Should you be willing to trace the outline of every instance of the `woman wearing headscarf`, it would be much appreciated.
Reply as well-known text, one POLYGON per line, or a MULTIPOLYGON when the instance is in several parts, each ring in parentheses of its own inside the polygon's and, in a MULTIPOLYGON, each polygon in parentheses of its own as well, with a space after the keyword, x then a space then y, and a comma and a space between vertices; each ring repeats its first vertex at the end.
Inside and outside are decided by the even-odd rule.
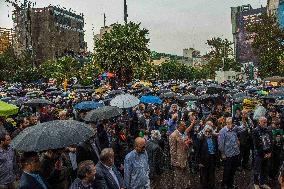
POLYGON ((199 140, 199 145, 197 151, 197 156, 198 156, 197 160, 199 164, 200 170, 200 181, 202 189, 214 189, 215 187, 215 171, 217 152, 217 143, 216 139, 213 134, 213 129, 210 125, 206 125, 201 133, 199 140))

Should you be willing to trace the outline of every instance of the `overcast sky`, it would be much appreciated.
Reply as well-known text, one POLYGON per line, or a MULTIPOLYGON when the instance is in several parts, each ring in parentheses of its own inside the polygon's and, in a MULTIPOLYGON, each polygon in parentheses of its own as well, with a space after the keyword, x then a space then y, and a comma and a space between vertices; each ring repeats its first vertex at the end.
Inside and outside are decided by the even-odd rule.
MULTIPOLYGON (((130 21, 141 22, 142 26, 149 30, 150 44, 150 49, 155 51, 181 55, 183 48, 193 47, 204 53, 208 50, 208 46, 205 44, 207 39, 214 37, 225 37, 232 40, 230 16, 230 7, 246 4, 251 4, 254 9, 262 6, 266 6, 268 0, 128 0, 128 12, 130 21)), ((87 41, 89 50, 93 48, 93 44, 92 37, 93 33, 98 33, 101 26, 103 26, 103 13, 106 13, 107 21, 107 25, 117 22, 123 24, 123 0, 34 0, 36 7, 48 6, 50 4, 73 9, 78 13, 84 13, 85 17, 85 40, 87 41)), ((13 25, 11 18, 12 6, 4 2, 6 0, 0 0, 0 27, 6 27, 11 28, 13 25)))

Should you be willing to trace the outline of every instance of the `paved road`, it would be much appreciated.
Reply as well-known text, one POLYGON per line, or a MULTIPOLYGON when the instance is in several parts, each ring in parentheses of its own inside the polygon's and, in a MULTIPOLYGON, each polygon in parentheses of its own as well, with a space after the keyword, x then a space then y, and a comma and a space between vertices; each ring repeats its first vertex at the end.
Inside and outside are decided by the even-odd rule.
MULTIPOLYGON (((235 184, 238 188, 239 189, 253 189, 252 178, 252 172, 250 171, 239 170, 241 171, 237 171, 235 179, 235 184)), ((172 171, 168 171, 164 173, 161 179, 161 189, 173 189, 173 176, 171 172, 172 171)), ((191 185, 190 189, 198 189, 200 188, 199 181, 199 174, 190 174, 190 181, 191 185)), ((222 174, 222 166, 221 168, 217 168, 216 173, 216 183, 217 189, 221 189, 221 184, 223 172, 222 174)), ((274 181, 270 181, 269 185, 270 185, 272 189, 280 189, 280 188, 276 180, 274 181)))

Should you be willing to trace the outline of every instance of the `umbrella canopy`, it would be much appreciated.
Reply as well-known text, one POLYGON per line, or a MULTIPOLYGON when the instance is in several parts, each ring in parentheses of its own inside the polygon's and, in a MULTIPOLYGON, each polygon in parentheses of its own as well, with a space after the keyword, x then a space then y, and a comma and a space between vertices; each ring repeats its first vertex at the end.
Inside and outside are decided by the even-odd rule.
POLYGON ((257 94, 262 95, 268 95, 268 92, 261 90, 262 91, 257 91, 257 94))
POLYGON ((9 104, 2 101, 0 101, 0 116, 6 116, 16 114, 18 113, 18 107, 14 105, 9 104))
POLYGON ((85 121, 91 122, 95 122, 99 120, 109 119, 117 116, 121 115, 123 111, 120 108, 112 106, 105 106, 91 111, 87 113, 85 117, 85 121))
POLYGON ((247 96, 247 93, 243 92, 239 92, 241 93, 237 93, 232 96, 233 100, 234 99, 245 97, 247 96))
POLYGON ((222 86, 218 85, 211 85, 207 87, 207 89, 206 93, 209 94, 217 94, 223 91, 225 91, 225 90, 222 86))
POLYGON ((149 103, 154 104, 161 104, 162 102, 162 101, 159 97, 155 96, 142 96, 140 99, 141 102, 144 103, 151 104, 149 103))
POLYGON ((166 92, 168 93, 163 93, 159 96, 162 98, 172 98, 177 95, 176 93, 172 92, 166 92))
POLYGON ((110 101, 110 104, 111 106, 115 106, 121 108, 130 108, 135 106, 139 104, 140 100, 136 97, 132 95, 128 94, 121 94, 123 95, 119 95, 115 97, 115 98, 110 101))
POLYGON ((81 122, 76 121, 72 120, 57 120, 55 121, 51 121, 38 124, 35 126, 29 127, 25 129, 18 135, 13 139, 11 144, 14 149, 27 152, 30 151, 36 151, 38 152, 50 149, 57 149, 67 147, 74 144, 85 141, 91 137, 95 134, 91 127, 81 122))
POLYGON ((83 110, 91 110, 96 109, 100 107, 104 106, 104 104, 98 102, 92 101, 84 101, 82 102, 81 102, 75 105, 74 108, 74 109, 83 110))
POLYGON ((30 99, 32 100, 27 100, 29 101, 25 102, 25 106, 26 105, 34 107, 48 105, 52 105, 53 103, 45 99, 30 99))
POLYGON ((122 90, 113 90, 108 93, 109 95, 113 95, 124 94, 124 91, 122 90))
POLYGON ((177 98, 179 99, 177 100, 186 101, 194 101, 198 100, 198 97, 193 95, 185 95, 177 98))

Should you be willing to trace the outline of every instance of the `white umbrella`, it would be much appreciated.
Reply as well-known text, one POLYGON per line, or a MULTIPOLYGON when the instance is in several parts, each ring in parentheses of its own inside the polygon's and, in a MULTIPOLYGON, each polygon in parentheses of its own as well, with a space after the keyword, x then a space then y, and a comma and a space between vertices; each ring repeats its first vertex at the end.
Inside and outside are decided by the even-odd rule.
POLYGON ((110 105, 113 106, 121 108, 130 108, 135 106, 139 104, 140 100, 136 97, 132 95, 128 94, 122 94, 115 97, 115 98, 110 101, 110 105))

